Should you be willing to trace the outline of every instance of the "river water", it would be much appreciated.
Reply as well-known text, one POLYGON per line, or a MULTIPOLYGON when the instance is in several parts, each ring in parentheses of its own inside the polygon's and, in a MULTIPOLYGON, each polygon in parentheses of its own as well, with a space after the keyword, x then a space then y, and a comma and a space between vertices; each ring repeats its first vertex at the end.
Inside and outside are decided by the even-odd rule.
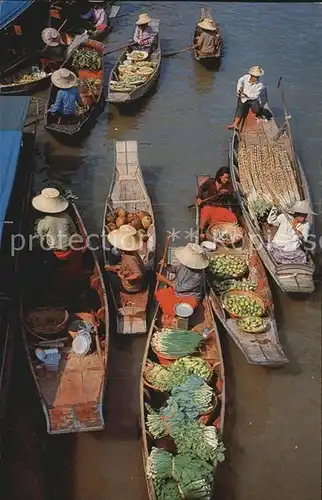
MULTIPOLYGON (((229 135, 224 126, 232 120, 235 107, 235 81, 256 63, 263 67, 271 105, 278 118, 283 119, 283 109, 276 83, 283 76, 296 149, 305 167, 317 211, 321 213, 321 162, 322 6, 317 4, 283 4, 215 3, 212 10, 223 31, 225 50, 219 71, 208 71, 195 62, 189 52, 163 61, 161 76, 156 91, 143 102, 141 107, 125 115, 112 106, 106 107, 91 134, 80 148, 63 147, 43 131, 39 132, 36 185, 39 189, 53 184, 71 189, 79 197, 78 204, 90 231, 100 231, 104 204, 113 170, 114 140, 133 139, 139 141, 139 153, 145 180, 154 205, 160 253, 168 229, 179 231, 176 243, 187 243, 194 218, 186 208, 193 202, 195 189, 194 174, 212 172, 227 164, 229 135)), ((280 337, 290 361, 287 367, 274 371, 248 365, 239 351, 223 333, 228 389, 225 441, 228 449, 227 460, 218 473, 217 499, 222 500, 318 500, 320 496, 321 451, 320 446, 321 411, 321 286, 317 282, 317 290, 308 298, 285 296, 273 286, 280 337)), ((101 433, 51 437, 46 434, 43 417, 18 340, 10 407, 11 420, 5 453, 6 474, 0 498, 9 500, 146 500, 138 428, 138 377, 145 339, 118 338, 112 333, 106 413, 106 430, 101 433)), ((166 53, 189 47, 200 4, 195 2, 131 2, 122 4, 119 19, 107 43, 111 49, 125 44, 132 33, 134 23, 139 13, 146 12, 161 20, 162 45, 166 53)), ((106 59, 107 73, 116 58, 113 54, 106 59)))

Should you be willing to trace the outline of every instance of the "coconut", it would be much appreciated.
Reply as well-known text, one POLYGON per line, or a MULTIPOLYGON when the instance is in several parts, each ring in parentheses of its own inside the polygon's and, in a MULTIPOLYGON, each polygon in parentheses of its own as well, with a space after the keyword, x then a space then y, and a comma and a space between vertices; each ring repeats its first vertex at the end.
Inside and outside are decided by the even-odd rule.
POLYGON ((126 220, 125 217, 123 217, 119 216, 116 220, 115 225, 116 223, 117 228, 118 228, 123 225, 126 224, 126 220))
POLYGON ((120 207, 116 209, 115 212, 117 216, 117 217, 121 217, 126 218, 127 214, 126 210, 120 207))
POLYGON ((148 212, 144 211, 139 211, 138 214, 137 214, 140 219, 141 220, 142 220, 144 216, 149 216, 150 214, 148 212))
POLYGON ((138 216, 134 213, 132 212, 130 213, 128 213, 127 217, 128 223, 131 223, 134 218, 138 216))
POLYGON ((115 223, 111 222, 107 224, 107 227, 109 231, 113 231, 113 230, 117 229, 117 227, 115 223))
POLYGON ((134 217, 130 224, 130 225, 136 229, 137 230, 141 229, 142 227, 142 225, 140 219, 138 217, 134 217))
POLYGON ((114 214, 108 214, 106 218, 106 222, 109 223, 115 223, 116 217, 114 214))
POLYGON ((142 219, 141 223, 142 223, 143 228, 147 230, 150 226, 152 223, 152 219, 149 215, 145 215, 142 219))

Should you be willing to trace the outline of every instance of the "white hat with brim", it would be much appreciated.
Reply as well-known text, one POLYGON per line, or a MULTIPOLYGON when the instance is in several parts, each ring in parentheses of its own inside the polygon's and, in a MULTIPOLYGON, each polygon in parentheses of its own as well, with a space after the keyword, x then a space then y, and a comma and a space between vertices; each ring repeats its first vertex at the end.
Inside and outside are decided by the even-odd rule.
POLYGON ((251 76, 258 77, 262 76, 264 75, 264 71, 260 66, 256 65, 256 66, 251 67, 248 72, 251 76))
POLYGON ((198 22, 198 27, 199 27, 206 30, 211 31, 216 31, 216 27, 212 21, 212 20, 205 18, 199 24, 198 22))
POLYGON ((120 250, 127 251, 136 251, 142 248, 143 243, 140 236, 135 228, 129 225, 123 225, 117 229, 110 232, 107 236, 109 242, 116 248, 120 250))
POLYGON ((301 201, 296 201, 290 209, 291 213, 298 213, 308 215, 317 215, 311 208, 308 200, 303 200, 301 201))
POLYGON ((144 14, 139 15, 139 18, 136 23, 137 25, 141 25, 148 24, 150 23, 152 19, 150 18, 148 14, 144 13, 144 14))
POLYGON ((57 87, 61 89, 66 89, 74 87, 77 81, 77 78, 75 74, 69 70, 65 68, 60 68, 62 69, 57 70, 52 74, 51 79, 52 83, 57 87))
POLYGON ((204 269, 208 266, 209 262, 208 258, 207 258, 203 249, 200 245, 193 243, 189 243, 184 247, 178 247, 175 251, 175 255, 179 262, 185 266, 192 269, 200 269, 198 270, 204 269))
POLYGON ((35 209, 41 212, 48 213, 58 213, 62 212, 67 209, 69 203, 66 199, 62 197, 57 189, 53 188, 46 188, 41 191, 41 193, 32 199, 32 204, 35 209))
POLYGON ((42 39, 45 44, 49 46, 54 47, 58 46, 61 42, 61 38, 60 34, 56 29, 49 27, 42 30, 41 35, 42 39))

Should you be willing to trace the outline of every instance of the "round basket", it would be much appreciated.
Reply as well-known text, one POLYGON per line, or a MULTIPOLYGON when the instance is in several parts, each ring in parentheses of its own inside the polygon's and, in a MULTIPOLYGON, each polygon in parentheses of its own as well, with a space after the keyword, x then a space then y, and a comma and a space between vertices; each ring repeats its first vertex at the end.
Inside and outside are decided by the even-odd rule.
POLYGON ((63 308, 57 307, 42 307, 29 311, 25 318, 25 325, 29 332, 33 334, 46 334, 51 335, 59 333, 64 330, 67 324, 69 319, 69 315, 67 311, 63 308))
MULTIPOLYGON (((242 271, 238 274, 236 274, 232 275, 232 274, 224 276, 216 273, 216 272, 211 269, 210 270, 211 274, 220 280, 226 280, 224 281, 231 279, 239 279, 243 277, 247 274, 249 269, 246 262, 245 261, 245 265, 243 271, 242 271)), ((241 260, 242 258, 238 256, 241 260)))
POLYGON ((206 233, 207 239, 221 245, 226 246, 233 246, 240 242, 243 238, 244 234, 242 227, 232 223, 217 223, 210 225, 206 233), (227 235, 227 239, 225 238, 220 238, 220 234, 224 234, 227 235))
POLYGON ((217 406, 218 404, 218 399, 216 395, 214 393, 212 401, 212 405, 206 413, 200 414, 199 418, 199 422, 205 424, 208 422, 211 415, 217 406))
POLYGON ((153 367, 153 363, 149 360, 147 360, 145 367, 145 369, 143 373, 143 377, 142 377, 144 385, 150 388, 155 391, 162 392, 167 392, 162 390, 155 386, 154 386, 147 381, 145 377, 145 373, 150 370, 153 367))
POLYGON ((267 329, 267 323, 265 322, 259 327, 257 328, 249 329, 241 325, 242 321, 243 318, 240 318, 237 322, 239 329, 247 333, 254 334, 259 334, 264 333, 267 329))
POLYGON ((181 357, 180 356, 178 357, 168 356, 164 354, 159 353, 154 347, 154 346, 151 345, 151 348, 158 358, 159 361, 162 366, 167 366, 171 364, 181 357))
POLYGON ((258 295, 253 292, 249 291, 234 290, 230 290, 221 295, 221 300, 223 307, 228 313, 232 318, 237 318, 241 317, 237 315, 229 310, 229 308, 227 307, 225 299, 229 296, 233 295, 237 295, 251 298, 255 300, 261 307, 262 311, 260 315, 261 316, 265 315, 266 310, 266 306, 264 300, 258 295))

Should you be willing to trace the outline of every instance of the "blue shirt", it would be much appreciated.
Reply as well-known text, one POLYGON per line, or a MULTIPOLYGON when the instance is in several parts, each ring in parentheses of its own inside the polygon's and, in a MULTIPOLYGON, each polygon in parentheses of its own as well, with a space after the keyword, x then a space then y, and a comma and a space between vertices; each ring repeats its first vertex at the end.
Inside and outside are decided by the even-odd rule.
POLYGON ((58 91, 55 102, 51 107, 49 111, 54 112, 60 111, 65 115, 76 115, 76 101, 80 101, 80 96, 79 91, 77 87, 73 87, 69 89, 62 89, 58 91))

